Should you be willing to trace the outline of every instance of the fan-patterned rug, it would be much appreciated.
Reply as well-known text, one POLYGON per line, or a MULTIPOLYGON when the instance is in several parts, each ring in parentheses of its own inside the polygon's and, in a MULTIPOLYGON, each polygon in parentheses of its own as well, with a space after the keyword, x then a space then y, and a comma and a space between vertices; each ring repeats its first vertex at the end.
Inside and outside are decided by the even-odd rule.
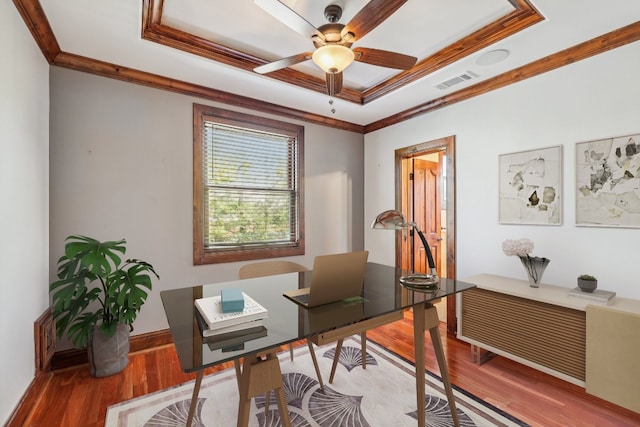
MULTIPOLYGON (((294 360, 290 360, 288 351, 279 355, 291 423, 295 427, 309 426, 314 427, 365 427, 416 426, 414 366, 391 352, 368 341, 366 370, 362 368, 359 338, 355 336, 345 341, 334 383, 327 384, 335 347, 331 345, 315 349, 318 359, 325 384, 324 391, 320 390, 307 346, 296 348, 294 360)), ((185 426, 193 385, 193 381, 182 385, 113 405, 108 409, 104 427, 146 427, 185 426)), ((235 371, 231 369, 203 378, 193 426, 200 427, 236 426, 238 395, 235 371)), ((461 426, 526 426, 526 424, 454 386, 461 426)), ((453 425, 445 394, 439 378, 427 371, 427 395, 425 401, 428 426, 441 427, 453 425)), ((281 425, 275 399, 272 392, 269 407, 265 413, 265 396, 260 396, 252 400, 250 426, 273 427, 281 425)))

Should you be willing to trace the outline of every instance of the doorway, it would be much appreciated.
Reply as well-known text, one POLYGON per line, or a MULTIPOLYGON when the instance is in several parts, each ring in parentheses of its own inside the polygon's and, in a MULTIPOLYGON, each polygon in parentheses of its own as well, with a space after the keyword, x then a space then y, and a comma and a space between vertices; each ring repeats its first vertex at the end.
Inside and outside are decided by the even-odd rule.
MULTIPOLYGON (((423 232, 431 249, 439 276, 444 278, 455 279, 455 137, 451 136, 395 150, 396 200, 396 209, 400 210, 410 222, 415 222, 423 232)), ((417 272, 427 272, 425 251, 417 235, 403 232, 396 235, 396 265, 417 272)), ((456 335, 456 296, 449 296, 442 304, 439 316, 442 321, 446 320, 448 333, 456 335)))

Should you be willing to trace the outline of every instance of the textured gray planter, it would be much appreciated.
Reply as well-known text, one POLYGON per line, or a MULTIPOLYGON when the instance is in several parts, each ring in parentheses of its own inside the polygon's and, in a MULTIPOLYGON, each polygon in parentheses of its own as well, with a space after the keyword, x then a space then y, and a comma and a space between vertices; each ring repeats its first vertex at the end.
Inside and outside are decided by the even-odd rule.
POLYGON ((578 286, 581 290, 582 292, 591 293, 597 288, 597 280, 590 280, 582 279, 578 278, 577 281, 578 286))
POLYGON ((112 337, 108 337, 103 334, 98 327, 95 328, 93 336, 87 348, 90 372, 93 377, 104 377, 113 375, 124 370, 128 363, 130 329, 129 325, 123 324, 119 324, 116 332, 112 337))

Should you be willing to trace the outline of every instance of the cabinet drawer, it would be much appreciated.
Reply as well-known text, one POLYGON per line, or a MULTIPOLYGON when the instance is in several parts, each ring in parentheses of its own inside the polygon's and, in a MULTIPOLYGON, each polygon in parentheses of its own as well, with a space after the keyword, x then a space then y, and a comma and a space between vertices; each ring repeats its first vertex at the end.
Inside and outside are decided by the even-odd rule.
POLYGON ((368 330, 402 319, 404 314, 403 310, 402 311, 394 312, 340 328, 318 334, 310 337, 310 340, 317 345, 322 345, 346 338, 355 334, 359 334, 368 330))

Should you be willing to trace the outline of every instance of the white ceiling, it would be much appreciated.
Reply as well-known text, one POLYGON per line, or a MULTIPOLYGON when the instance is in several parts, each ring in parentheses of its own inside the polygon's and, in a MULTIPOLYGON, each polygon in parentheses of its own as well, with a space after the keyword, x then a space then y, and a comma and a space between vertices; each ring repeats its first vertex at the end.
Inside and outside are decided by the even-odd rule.
MULTIPOLYGON (((62 51, 123 66, 361 125, 366 125, 472 84, 500 74, 637 21, 640 17, 640 0, 531 0, 545 20, 431 74, 364 105, 337 99, 331 108, 328 96, 248 71, 240 69, 146 40, 141 38, 142 0, 40 0, 62 51), (510 52, 507 59, 494 65, 482 66, 475 62, 482 53, 502 48, 510 52), (478 77, 445 91, 435 88, 437 84, 469 70, 478 77)), ((312 42, 275 19, 250 0, 164 0, 162 23, 270 61, 313 50, 312 42)), ((512 11, 513 7, 508 0, 410 0, 382 24, 360 39, 353 46, 388 50, 415 56, 420 60, 512 11)), ((323 11, 327 4, 339 4, 345 9, 340 23, 345 23, 366 4, 368 0, 280 0, 317 27, 325 23, 323 11)), ((355 62, 344 71, 344 87, 362 90, 393 77, 398 71, 355 62)), ((322 79, 322 74, 310 60, 293 68, 322 79)))

